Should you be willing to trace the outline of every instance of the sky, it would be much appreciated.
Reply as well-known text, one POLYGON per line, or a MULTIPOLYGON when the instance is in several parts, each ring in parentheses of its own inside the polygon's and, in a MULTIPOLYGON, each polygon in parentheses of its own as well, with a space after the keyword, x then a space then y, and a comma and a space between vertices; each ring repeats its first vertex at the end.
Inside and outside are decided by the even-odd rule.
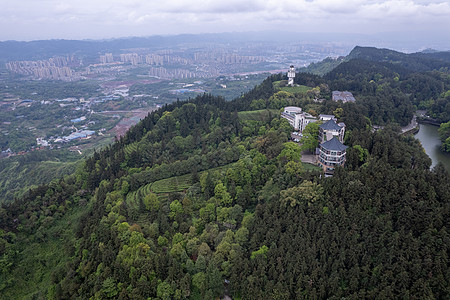
POLYGON ((407 36, 412 39, 421 39, 450 40, 450 0, 329 0, 144 0, 0 0, 0 40, 79 39, 103 39, 136 36, 167 35, 191 33, 240 32, 274 30, 286 30, 292 32, 299 32, 361 34, 381 34, 393 32, 393 38, 407 36))

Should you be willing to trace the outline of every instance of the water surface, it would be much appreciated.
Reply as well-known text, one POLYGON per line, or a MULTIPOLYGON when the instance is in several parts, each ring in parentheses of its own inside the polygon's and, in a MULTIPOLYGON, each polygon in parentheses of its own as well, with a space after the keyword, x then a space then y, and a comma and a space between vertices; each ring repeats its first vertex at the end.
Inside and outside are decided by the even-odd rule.
POLYGON ((445 153, 440 150, 441 141, 438 134, 438 126, 427 124, 420 124, 419 132, 415 136, 415 138, 419 139, 428 156, 432 159, 432 168, 439 163, 437 162, 442 162, 447 170, 450 172, 450 154, 445 153))

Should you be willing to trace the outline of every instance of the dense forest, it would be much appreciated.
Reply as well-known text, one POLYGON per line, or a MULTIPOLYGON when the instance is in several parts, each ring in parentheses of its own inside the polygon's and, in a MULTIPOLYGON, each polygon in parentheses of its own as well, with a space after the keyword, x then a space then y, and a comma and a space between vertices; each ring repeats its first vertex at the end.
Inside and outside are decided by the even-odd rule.
MULTIPOLYGON (((351 58, 323 77, 304 73, 297 74, 296 83, 311 88, 303 93, 291 93, 275 88, 273 83, 286 79, 282 74, 273 75, 249 92, 232 101, 206 94, 187 101, 177 101, 150 114, 114 144, 94 153, 72 174, 33 189, 23 197, 0 209, 0 299, 216 299, 226 294, 235 299, 399 299, 446 299, 450 293, 449 244, 450 176, 440 164, 430 171, 431 161, 414 137, 399 135, 399 125, 408 124, 414 111, 422 101, 450 102, 446 94, 450 87, 449 70, 407 71, 388 63, 351 58), (301 148, 289 140, 291 126, 279 116, 278 110, 288 105, 297 105, 314 114, 334 114, 346 124, 347 158, 345 168, 338 168, 333 177, 325 177, 317 167, 301 162, 301 148), (357 98, 357 103, 332 102, 329 98, 333 89, 351 90, 357 98), (378 131, 372 130, 374 124, 387 126, 378 131)), ((436 111, 445 120, 445 113, 438 107, 436 111)))
POLYGON ((441 147, 442 151, 450 153, 450 121, 449 121, 445 123, 441 123, 440 127, 438 130, 438 132, 442 142, 442 146, 441 147))

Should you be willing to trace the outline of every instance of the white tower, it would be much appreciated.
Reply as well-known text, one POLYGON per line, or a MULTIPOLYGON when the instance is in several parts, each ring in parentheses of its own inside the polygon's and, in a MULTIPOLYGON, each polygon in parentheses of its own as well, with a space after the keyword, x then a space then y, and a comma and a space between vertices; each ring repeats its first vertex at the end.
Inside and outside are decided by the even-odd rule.
POLYGON ((288 85, 293 86, 294 86, 295 70, 294 66, 292 65, 291 64, 290 69, 289 69, 287 74, 288 78, 288 85))

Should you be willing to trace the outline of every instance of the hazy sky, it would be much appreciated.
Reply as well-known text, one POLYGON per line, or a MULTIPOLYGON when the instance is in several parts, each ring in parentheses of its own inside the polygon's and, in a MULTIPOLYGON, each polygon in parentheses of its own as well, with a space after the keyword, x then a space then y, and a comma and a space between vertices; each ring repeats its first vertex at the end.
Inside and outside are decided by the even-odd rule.
POLYGON ((0 40, 30 40, 55 38, 74 39, 90 39, 167 34, 273 30, 287 29, 294 32, 376 33, 394 31, 414 35, 419 31, 421 36, 432 32, 446 40, 450 39, 450 0, 367 0, 185 0, 17 0, 0 0, 0 40))

